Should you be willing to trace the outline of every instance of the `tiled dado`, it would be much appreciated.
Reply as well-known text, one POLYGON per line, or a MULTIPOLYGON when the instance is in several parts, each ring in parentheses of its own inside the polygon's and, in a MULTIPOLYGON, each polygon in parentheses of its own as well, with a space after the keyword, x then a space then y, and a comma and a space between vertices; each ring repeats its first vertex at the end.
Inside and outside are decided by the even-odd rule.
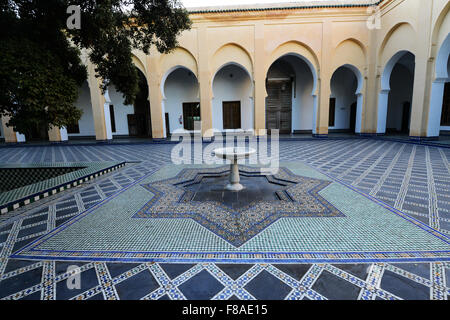
POLYGON ((125 162, 116 162, 87 162, 65 163, 44 163, 22 164, 0 164, 0 169, 37 169, 41 168, 47 170, 51 168, 79 168, 79 169, 47 179, 18 188, 0 193, 0 213, 5 214, 21 207, 58 193, 76 186, 117 169, 125 166, 125 162))

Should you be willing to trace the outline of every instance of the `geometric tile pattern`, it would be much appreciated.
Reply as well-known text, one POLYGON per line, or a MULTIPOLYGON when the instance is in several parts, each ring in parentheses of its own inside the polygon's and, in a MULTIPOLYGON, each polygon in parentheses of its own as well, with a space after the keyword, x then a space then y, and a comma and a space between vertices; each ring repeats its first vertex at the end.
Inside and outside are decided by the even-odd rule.
MULTIPOLYGON (((329 264, 291 265, 291 269, 304 269, 302 277, 295 277, 284 271, 279 265, 267 264, 253 264, 237 278, 232 277, 222 270, 222 264, 207 263, 193 264, 176 276, 171 276, 171 268, 177 268, 176 264, 166 265, 155 263, 131 264, 120 264, 96 262, 85 263, 67 262, 38 262, 8 272, 3 275, 0 284, 0 299, 5 300, 38 299, 53 300, 59 299, 80 300, 98 299, 103 300, 157 300, 161 299, 180 300, 227 300, 231 299, 248 300, 301 300, 305 299, 318 300, 373 300, 378 299, 387 300, 448 299, 450 288, 446 286, 435 287, 432 279, 422 277, 390 264, 360 265, 366 269, 366 276, 361 279, 345 270, 357 265, 348 265, 344 268, 329 264), (75 274, 79 274, 81 288, 68 289, 67 283, 75 274), (113 274, 118 264, 122 272, 113 274), (69 266, 74 266, 78 268, 67 272, 69 266), (42 283, 41 279, 52 279, 42 283)), ((438 267, 446 267, 441 263, 434 263, 438 267)), ((426 264, 426 268, 431 268, 430 264, 426 264)))
POLYGON ((294 174, 286 168, 281 168, 277 174, 273 175, 262 174, 258 168, 242 166, 240 172, 248 177, 266 177, 270 183, 277 184, 287 183, 294 184, 282 192, 276 192, 280 200, 253 201, 243 207, 234 209, 221 202, 213 201, 196 201, 192 200, 193 195, 182 186, 200 183, 206 177, 229 174, 229 167, 223 167, 207 169, 184 169, 174 178, 142 185, 153 194, 153 198, 141 209, 136 213, 135 217, 156 219, 167 218, 171 219, 190 218, 224 239, 237 248, 264 230, 279 219, 285 217, 344 217, 344 215, 318 193, 332 182, 302 177, 294 174))
POLYGON ((281 162, 282 167, 289 168, 280 170, 283 181, 289 176, 292 182, 305 182, 295 184, 286 190, 291 199, 298 199, 305 204, 294 204, 295 211, 287 211, 286 217, 272 211, 288 205, 279 200, 268 204, 262 201, 262 208, 231 210, 220 203, 185 201, 185 189, 174 185, 195 181, 205 173, 217 174, 226 168, 222 167, 216 169, 176 165, 169 165, 145 176, 116 194, 91 208, 18 251, 13 251, 11 257, 19 259, 42 259, 59 260, 64 259, 89 261, 98 259, 114 262, 214 262, 224 260, 236 263, 277 262, 281 263, 316 262, 330 262, 335 263, 393 261, 400 262, 450 260, 450 242, 448 237, 367 195, 362 194, 298 162, 281 162), (332 207, 339 209, 342 215, 320 217, 321 213, 332 207), (312 213, 318 199, 323 207, 310 217, 304 216, 303 212, 312 213), (233 229, 241 218, 243 229, 233 229), (147 219, 136 219, 136 213, 145 214, 147 219), (321 197, 309 197, 319 190, 321 197), (257 217, 259 212, 263 212, 262 220, 257 217), (241 210, 245 213, 246 217, 240 218, 241 210), (246 221, 256 221, 256 227, 246 221), (305 189, 310 194, 304 198, 305 189), (149 185, 156 186, 152 191, 149 185), (272 217, 278 220, 272 222, 272 217))
POLYGON ((62 163, 50 164, 46 163, 34 164, 0 164, 0 168, 3 173, 1 177, 9 180, 3 183, 6 185, 10 179, 16 179, 12 176, 17 176, 17 185, 9 187, 0 193, 0 213, 4 214, 31 203, 79 185, 111 171, 124 166, 124 162, 93 162, 89 163, 62 163))
POLYGON ((4 192, 48 179, 74 171, 79 170, 79 167, 70 167, 66 168, 62 167, 40 168, 11 168, 7 169, 0 167, 0 192, 4 192))
MULTIPOLYGON (((347 297, 355 292, 354 285, 360 289, 357 299, 373 300, 378 299, 411 299, 411 281, 401 288, 394 289, 388 285, 396 278, 410 280, 421 285, 417 291, 428 294, 429 299, 447 299, 450 295, 450 263, 442 262, 397 264, 381 263, 335 265, 329 264, 313 264, 289 265, 257 264, 247 265, 241 275, 234 279, 221 270, 221 264, 211 263, 194 264, 183 270, 175 264, 152 263, 136 264, 113 264, 98 262, 25 261, 8 258, 10 254, 47 232, 34 227, 42 225, 49 231, 99 202, 113 195, 140 177, 168 163, 172 145, 114 145, 58 146, 1 148, 0 162, 19 163, 48 162, 52 163, 94 161, 120 161, 139 162, 80 186, 0 216, 0 298, 43 299, 121 299, 112 283, 118 283, 142 271, 150 272, 153 277, 148 286, 151 290, 155 280, 161 285, 141 299, 185 299, 184 294, 177 287, 203 270, 214 276, 225 287, 212 298, 255 299, 245 288, 250 281, 264 270, 292 288, 284 299, 329 299, 347 297), (73 292, 66 293, 62 285, 67 277, 65 264, 81 265, 81 271, 92 271, 86 275, 92 287, 73 292), (326 289, 327 282, 323 281, 325 288, 316 283, 325 270, 328 279, 334 279, 328 273, 353 285, 350 291, 331 296, 326 289), (20 275, 32 281, 23 281, 24 286, 5 290, 2 281, 20 275), (167 266, 176 266, 179 271, 171 273, 167 266), (90 279, 95 274, 97 280, 90 279)), ((329 140, 280 141, 280 161, 302 161, 384 202, 445 234, 450 235, 450 149, 373 139, 351 139, 329 140)), ((329 285, 331 290, 337 281, 330 280, 329 285)))
POLYGON ((281 158, 285 160, 294 159, 306 162, 315 168, 343 181, 397 209, 408 214, 445 234, 450 235, 450 149, 379 140, 363 139, 359 140, 326 141, 297 144, 293 142, 280 143, 280 150, 281 158))

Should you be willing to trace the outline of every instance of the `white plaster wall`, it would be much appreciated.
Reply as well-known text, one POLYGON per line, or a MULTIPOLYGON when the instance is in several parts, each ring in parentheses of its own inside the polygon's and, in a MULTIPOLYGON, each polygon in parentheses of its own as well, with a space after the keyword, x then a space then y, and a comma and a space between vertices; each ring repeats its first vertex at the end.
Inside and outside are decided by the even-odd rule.
POLYGON ((243 130, 249 130, 253 129, 254 119, 254 113, 252 87, 251 80, 247 72, 240 67, 233 65, 228 65, 219 70, 215 76, 213 82, 213 98, 212 102, 213 128, 218 131, 223 131, 223 119, 222 110, 223 102, 232 101, 241 101, 241 125, 243 130), (231 73, 234 77, 230 77, 231 73))
POLYGON ((79 89, 79 95, 78 99, 76 103, 76 107, 82 110, 83 112, 82 116, 78 123, 79 125, 80 133, 76 134, 68 134, 69 137, 74 136, 72 137, 81 136, 95 136, 95 130, 91 103, 89 86, 86 81, 79 89))
POLYGON ((412 106, 412 102, 413 86, 414 78, 410 71, 404 66, 398 63, 394 68, 391 75, 390 84, 390 90, 389 94, 388 107, 386 129, 396 129, 399 131, 401 130, 403 110, 403 103, 408 100, 412 106))
POLYGON ((116 132, 113 132, 113 136, 116 135, 129 135, 127 114, 134 114, 134 105, 124 105, 124 99, 121 93, 117 91, 114 86, 108 87, 109 96, 111 100, 111 104, 114 106, 115 122, 116 128, 116 132))
POLYGON ((292 130, 312 130, 313 126, 314 99, 312 95, 313 87, 313 76, 310 68, 304 61, 299 58, 291 56, 287 56, 283 58, 290 63, 296 74, 295 88, 292 89, 296 91, 295 98, 293 93, 292 106, 292 130))
POLYGON ((358 86, 357 79, 353 71, 348 68, 342 67, 337 69, 333 75, 330 83, 331 87, 331 97, 336 98, 335 115, 335 126, 328 128, 333 129, 350 129, 350 123, 351 105, 357 101, 356 91, 358 86))
POLYGON ((166 79, 164 87, 164 92, 166 99, 164 103, 166 113, 169 113, 169 120, 170 130, 171 134, 175 129, 184 129, 184 124, 179 122, 179 118, 183 115, 182 103, 199 102, 199 90, 198 81, 194 74, 185 68, 179 68, 172 72, 166 79))

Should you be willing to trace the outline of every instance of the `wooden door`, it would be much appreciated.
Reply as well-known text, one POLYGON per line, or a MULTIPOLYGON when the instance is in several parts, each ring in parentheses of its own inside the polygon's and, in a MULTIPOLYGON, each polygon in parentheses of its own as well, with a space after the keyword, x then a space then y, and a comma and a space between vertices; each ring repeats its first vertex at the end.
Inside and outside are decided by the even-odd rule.
POLYGON ((231 102, 223 102, 223 129, 240 129, 242 128, 241 123, 241 105, 240 101, 235 101, 231 102))
POLYGON ((269 132, 273 129, 277 129, 280 130, 280 134, 290 134, 292 130, 292 85, 290 81, 269 81, 267 84, 267 91, 268 95, 266 99, 266 127, 269 132))

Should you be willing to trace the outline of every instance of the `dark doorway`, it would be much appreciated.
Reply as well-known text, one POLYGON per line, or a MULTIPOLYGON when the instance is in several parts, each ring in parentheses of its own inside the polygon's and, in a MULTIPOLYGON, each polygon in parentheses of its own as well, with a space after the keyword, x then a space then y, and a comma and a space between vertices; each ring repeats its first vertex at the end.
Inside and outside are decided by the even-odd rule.
POLYGON ((335 125, 335 118, 336 98, 330 98, 329 105, 329 127, 334 127, 335 125))
POLYGON ((112 133, 115 133, 116 131, 116 127, 115 116, 114 107, 115 106, 111 105, 109 107, 110 114, 110 118, 111 126, 112 133))
POLYGON ((183 103, 183 117, 184 129, 186 130, 190 130, 190 131, 194 130, 194 123, 195 121, 199 121, 201 120, 200 115, 200 104, 197 102, 193 103, 183 103))
POLYGON ((241 127, 241 102, 239 101, 235 101, 233 102, 223 102, 223 129, 240 129, 241 127))
POLYGON ((140 114, 129 114, 127 115, 128 123, 129 135, 132 136, 143 136, 145 132, 145 118, 140 114))
POLYGON ((78 121, 75 122, 67 126, 67 133, 70 134, 79 134, 80 132, 79 124, 78 121))
POLYGON ((442 111, 441 122, 441 126, 450 126, 450 82, 446 82, 444 89, 444 93, 442 111))
POLYGON ((165 119, 166 133, 166 137, 169 137, 170 135, 170 128, 169 113, 165 113, 165 119))
POLYGON ((280 134, 290 134, 292 130, 292 81, 268 81, 266 86, 268 95, 266 99, 266 127, 269 134, 271 129, 278 129, 280 134))
POLYGON ((411 106, 410 102, 407 102, 407 101, 403 103, 402 121, 401 132, 402 133, 409 133, 410 112, 411 106))
POLYGON ((139 90, 134 103, 134 114, 127 115, 128 120, 129 136, 150 137, 152 136, 151 127, 150 104, 148 100, 149 94, 148 88, 147 81, 144 74, 139 70, 137 70, 139 77, 139 90))
POLYGON ((355 133, 356 125, 357 105, 357 102, 355 102, 351 105, 350 114, 350 131, 353 133, 355 133))

